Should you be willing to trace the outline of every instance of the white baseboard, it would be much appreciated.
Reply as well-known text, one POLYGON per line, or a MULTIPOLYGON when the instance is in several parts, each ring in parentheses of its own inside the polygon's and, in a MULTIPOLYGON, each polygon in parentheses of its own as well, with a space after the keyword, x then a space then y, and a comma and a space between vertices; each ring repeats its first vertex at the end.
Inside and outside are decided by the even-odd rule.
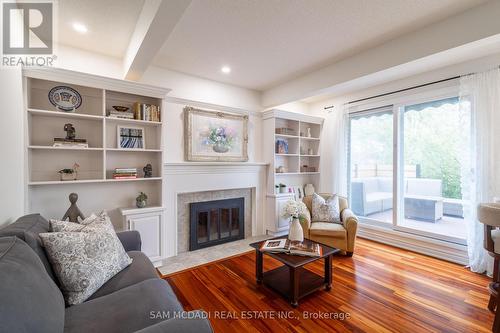
POLYGON ((467 265, 468 261, 467 246, 429 238, 404 232, 394 230, 378 226, 364 224, 360 224, 358 232, 359 237, 375 241, 400 248, 408 250, 463 265, 467 265))

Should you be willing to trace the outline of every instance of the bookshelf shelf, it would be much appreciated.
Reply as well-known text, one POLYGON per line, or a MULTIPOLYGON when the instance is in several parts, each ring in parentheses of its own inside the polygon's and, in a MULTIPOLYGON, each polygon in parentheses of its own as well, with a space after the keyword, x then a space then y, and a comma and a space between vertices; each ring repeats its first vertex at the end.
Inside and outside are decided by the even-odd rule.
POLYGON ((27 184, 31 186, 50 185, 55 185, 78 184, 100 183, 125 182, 131 182, 154 181, 161 181, 163 177, 153 177, 151 178, 147 178, 125 179, 89 179, 85 180, 63 181, 36 181, 30 182, 27 184))
POLYGON ((50 150, 56 150, 54 151, 61 150, 74 150, 93 151, 102 151, 105 149, 101 148, 91 147, 87 148, 79 147, 62 147, 44 146, 40 146, 32 145, 27 147, 30 149, 50 150))
POLYGON ((27 110, 29 114, 41 116, 52 117, 58 117, 72 119, 84 119, 100 121, 105 117, 101 116, 88 114, 74 113, 69 112, 55 111, 36 109, 29 108, 28 110, 27 110))
POLYGON ((299 137, 300 136, 294 135, 279 134, 275 133, 275 135, 276 137, 285 138, 298 139, 299 137))
POLYGON ((132 119, 119 118, 109 117, 105 117, 107 122, 126 123, 132 124, 136 124, 152 126, 161 126, 163 122, 149 121, 132 119))
POLYGON ((160 149, 138 149, 128 148, 124 149, 118 148, 106 148, 106 151, 117 152, 147 152, 160 153, 163 151, 160 149))
POLYGON ((321 138, 311 137, 300 137, 300 140, 306 140, 315 141, 319 141, 320 139, 321 138))
POLYGON ((299 156, 299 154, 278 154, 277 152, 276 156, 283 156, 287 157, 285 156, 294 157, 299 156))

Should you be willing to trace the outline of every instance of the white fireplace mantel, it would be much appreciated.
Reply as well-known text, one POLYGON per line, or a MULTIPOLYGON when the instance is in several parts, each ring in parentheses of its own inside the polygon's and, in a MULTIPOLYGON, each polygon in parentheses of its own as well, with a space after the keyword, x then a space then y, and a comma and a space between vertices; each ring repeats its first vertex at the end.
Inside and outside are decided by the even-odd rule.
POLYGON ((268 164, 256 162, 176 162, 164 164, 164 181, 163 192, 165 214, 164 251, 167 257, 177 255, 177 205, 178 195, 184 193, 237 189, 248 188, 252 189, 252 236, 261 235, 265 233, 264 213, 266 188, 266 177, 268 164))

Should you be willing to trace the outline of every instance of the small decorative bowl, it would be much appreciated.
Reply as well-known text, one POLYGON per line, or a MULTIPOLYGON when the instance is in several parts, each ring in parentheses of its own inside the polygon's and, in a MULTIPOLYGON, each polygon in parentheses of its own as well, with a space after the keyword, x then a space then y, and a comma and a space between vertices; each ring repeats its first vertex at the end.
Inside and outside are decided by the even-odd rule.
POLYGON ((125 112, 130 108, 123 106, 111 106, 117 111, 121 112, 125 112))

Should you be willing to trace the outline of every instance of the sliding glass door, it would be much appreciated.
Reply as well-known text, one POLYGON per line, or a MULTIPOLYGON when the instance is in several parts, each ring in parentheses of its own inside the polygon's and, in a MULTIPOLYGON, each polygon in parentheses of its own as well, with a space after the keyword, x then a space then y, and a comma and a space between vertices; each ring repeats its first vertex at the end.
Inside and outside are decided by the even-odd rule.
POLYGON ((422 234, 429 234, 435 237, 454 241, 466 238, 466 230, 463 215, 463 206, 461 188, 460 154, 466 154, 466 146, 462 146, 463 139, 469 132, 467 127, 468 122, 463 119, 463 115, 459 108, 458 98, 448 98, 423 103, 404 106, 400 108, 400 138, 401 155, 404 168, 400 174, 400 179, 402 183, 401 204, 401 213, 398 219, 398 226, 409 231, 416 231, 422 234))
POLYGON ((369 220, 392 224, 393 218, 392 210, 393 206, 393 113, 391 106, 354 114, 350 118, 349 142, 350 150, 349 158, 350 164, 350 202, 354 213, 369 220))
POLYGON ((378 224, 392 229, 458 243, 464 243, 466 236, 461 188, 461 177, 460 154, 468 154, 466 142, 470 131, 470 113, 460 110, 457 96, 448 98, 420 99, 418 103, 399 103, 392 106, 350 113, 348 147, 350 204, 355 214, 359 216, 362 223, 378 224))

